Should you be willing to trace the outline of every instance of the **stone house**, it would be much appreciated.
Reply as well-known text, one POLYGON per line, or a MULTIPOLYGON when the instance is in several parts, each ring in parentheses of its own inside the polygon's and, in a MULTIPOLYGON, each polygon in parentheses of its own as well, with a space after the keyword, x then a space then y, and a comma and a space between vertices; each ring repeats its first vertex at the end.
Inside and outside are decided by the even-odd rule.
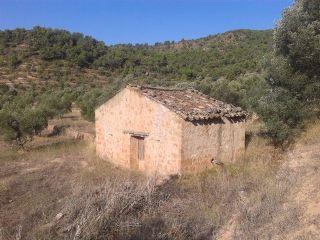
POLYGON ((95 110, 96 139, 96 152, 101 157, 107 159, 117 165, 134 170, 142 171, 148 174, 164 176, 201 171, 210 167, 213 162, 233 162, 243 157, 245 149, 245 124, 246 113, 240 108, 211 98, 193 89, 171 89, 129 85, 108 101, 95 110))

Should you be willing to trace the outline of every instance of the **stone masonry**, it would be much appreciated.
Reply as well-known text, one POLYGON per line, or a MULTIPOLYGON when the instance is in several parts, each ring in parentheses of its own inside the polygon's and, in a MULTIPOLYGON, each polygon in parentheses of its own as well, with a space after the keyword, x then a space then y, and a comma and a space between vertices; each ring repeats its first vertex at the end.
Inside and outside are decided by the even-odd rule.
POLYGON ((144 172, 150 175, 156 175, 165 176, 202 171, 212 166, 212 161, 232 162, 242 158, 245 148, 245 135, 244 122, 247 114, 239 108, 210 98, 194 90, 169 89, 133 86, 127 86, 115 96, 97 109, 95 113, 96 119, 96 151, 100 157, 106 159, 119 166, 144 172))

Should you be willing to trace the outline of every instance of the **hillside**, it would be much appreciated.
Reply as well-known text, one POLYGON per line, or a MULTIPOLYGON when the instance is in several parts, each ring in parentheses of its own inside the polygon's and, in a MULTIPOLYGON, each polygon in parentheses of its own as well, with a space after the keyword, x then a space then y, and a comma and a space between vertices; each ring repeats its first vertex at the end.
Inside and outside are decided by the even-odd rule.
MULTIPOLYGON (((31 30, 0 31, 0 239, 211 239, 319 239, 319 143, 320 128, 319 115, 305 114, 319 108, 310 101, 304 102, 300 96, 306 94, 291 95, 290 89, 300 89, 301 79, 312 81, 317 78, 302 78, 299 73, 282 62, 285 56, 270 56, 267 63, 263 57, 268 54, 272 44, 272 31, 239 30, 192 40, 158 43, 154 45, 108 45, 77 33, 37 27, 31 30), (155 184, 154 179, 116 167, 97 157, 93 145, 94 125, 81 117, 94 121, 94 108, 112 96, 126 83, 159 85, 192 86, 218 99, 233 103, 255 112, 260 119, 250 117, 246 123, 246 151, 243 161, 215 164, 201 174, 176 176, 161 184, 155 184)), ((306 73, 311 74, 318 71, 315 63, 306 73)), ((296 59, 298 63, 304 62, 304 57, 296 59)), ((310 90, 313 83, 304 85, 310 90)))
POLYGON ((31 30, 20 29, 0 31, 0 83, 22 89, 26 87, 44 90, 54 87, 61 88, 80 86, 87 88, 92 88, 115 83, 138 82, 159 85, 171 85, 183 82, 213 82, 222 77, 233 80, 242 74, 260 72, 259 62, 271 46, 272 30, 264 31, 239 30, 192 40, 182 40, 178 42, 166 42, 153 45, 118 45, 108 46, 103 43, 92 38, 78 33, 71 33, 67 31, 37 27, 31 30))
MULTIPOLYGON (((0 239, 160 239, 192 239, 196 240, 256 239, 319 239, 319 146, 320 121, 311 123, 295 145, 285 152, 276 149, 263 138, 257 135, 252 138, 247 147, 245 161, 214 167, 200 174, 183 176, 179 178, 173 178, 165 184, 156 186, 153 181, 139 174, 118 168, 97 157, 94 151, 92 143, 74 140, 70 135, 63 134, 51 137, 37 137, 28 146, 29 151, 20 151, 4 146, 0 146, 0 239)), ((54 121, 79 128, 79 116, 74 112, 54 121)), ((247 130, 253 127, 249 121, 247 130)))

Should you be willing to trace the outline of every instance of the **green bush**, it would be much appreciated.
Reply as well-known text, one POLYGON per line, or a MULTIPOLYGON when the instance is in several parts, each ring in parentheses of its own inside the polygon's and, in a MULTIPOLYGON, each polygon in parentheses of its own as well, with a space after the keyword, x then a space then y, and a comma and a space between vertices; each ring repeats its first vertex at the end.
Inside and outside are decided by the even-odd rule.
POLYGON ((275 46, 274 51, 267 59, 264 63, 265 68, 267 72, 267 81, 272 89, 260 103, 257 107, 257 111, 264 121, 267 134, 271 136, 276 145, 282 144, 291 140, 297 131, 303 127, 303 120, 315 114, 315 109, 319 109, 318 105, 320 98, 320 73, 319 69, 320 61, 320 33, 318 30, 320 26, 320 2, 316 0, 296 0, 293 6, 284 11, 282 20, 279 23, 275 31, 274 40, 275 46))
POLYGON ((79 99, 77 103, 79 106, 81 110, 81 114, 83 118, 89 121, 94 121, 95 117, 94 113, 95 109, 98 104, 98 98, 102 95, 102 91, 98 89, 94 89, 86 93, 82 96, 79 99))
POLYGON ((24 109, 15 109, 7 108, 0 110, 0 126, 1 132, 7 140, 14 140, 18 146, 23 147, 26 142, 33 139, 31 138, 35 135, 38 135, 43 129, 47 127, 48 122, 48 118, 46 114, 43 110, 35 108, 34 109, 27 107, 24 109))
POLYGON ((219 100, 234 104, 235 105, 240 106, 248 110, 254 111, 257 103, 261 96, 265 95, 269 88, 270 88, 264 78, 264 77, 258 74, 248 74, 246 75, 240 75, 236 80, 231 80, 224 78, 214 81, 214 79, 209 78, 205 78, 204 80, 196 82, 196 87, 201 91, 219 100))
POLYGON ((32 140, 33 136, 40 134, 42 130, 46 128, 49 119, 55 116, 60 116, 71 109, 71 105, 73 96, 65 92, 55 93, 45 93, 38 96, 35 92, 31 91, 25 94, 13 96, 10 95, 1 97, 6 101, 0 107, 0 130, 2 135, 8 140, 14 140, 18 146, 23 147, 26 142, 32 140))
POLYGON ((271 138, 274 144, 278 146, 285 146, 286 143, 290 143, 294 138, 295 134, 301 129, 303 125, 303 121, 308 114, 304 111, 305 107, 303 103, 289 93, 289 92, 282 89, 272 89, 268 94, 260 99, 256 106, 256 111, 261 117, 264 123, 264 127, 267 135, 271 138))
POLYGON ((80 94, 77 100, 77 105, 79 106, 81 110, 81 114, 83 118, 89 121, 94 121, 95 117, 94 113, 96 108, 108 100, 117 93, 117 92, 120 88, 122 83, 120 82, 119 82, 113 85, 112 85, 107 88, 94 88, 84 93, 80 94))
POLYGON ((21 59, 18 57, 16 53, 13 53, 9 54, 9 55, 7 59, 8 66, 12 69, 14 69, 19 66, 20 62, 21 64, 21 59))
POLYGON ((73 100, 71 96, 61 94, 53 93, 44 93, 37 98, 37 101, 40 108, 45 112, 46 112, 49 117, 60 116, 60 117, 65 113, 71 110, 72 100, 73 100))
POLYGON ((49 60, 64 59, 66 55, 64 51, 59 46, 55 45, 54 46, 42 49, 40 52, 40 55, 41 59, 45 60, 49 60))
POLYGON ((32 136, 40 134, 43 129, 47 127, 48 121, 48 116, 46 112, 42 109, 36 108, 33 109, 27 108, 21 112, 21 116, 19 118, 20 123, 22 132, 32 137, 32 136))

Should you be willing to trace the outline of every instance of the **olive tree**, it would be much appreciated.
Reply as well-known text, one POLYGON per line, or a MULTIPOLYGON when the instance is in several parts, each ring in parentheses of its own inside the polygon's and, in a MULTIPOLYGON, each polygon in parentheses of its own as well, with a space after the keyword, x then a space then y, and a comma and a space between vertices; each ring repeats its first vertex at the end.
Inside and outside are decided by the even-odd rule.
POLYGON ((257 107, 256 110, 264 121, 267 134, 271 136, 274 142, 281 145, 291 139, 293 139, 294 133, 302 127, 304 119, 310 116, 320 98, 320 1, 316 0, 296 0, 294 4, 284 11, 282 19, 279 22, 274 33, 274 48, 272 53, 268 59, 264 63, 267 76, 267 81, 271 89, 266 96, 262 98, 257 107))
POLYGON ((272 66, 279 71, 279 66, 281 66, 281 75, 271 71, 271 75, 274 74, 274 85, 287 89, 293 94, 303 101, 314 101, 320 99, 320 1, 316 0, 296 0, 296 2, 289 8, 284 11, 282 19, 278 24, 274 34, 274 57, 275 59, 272 66))
POLYGON ((26 142, 32 140, 33 136, 38 134, 47 126, 48 122, 48 117, 46 114, 46 112, 40 109, 36 109, 28 108, 16 110, 9 108, 5 108, 0 110, 0 128, 1 132, 7 140, 14 140, 17 145, 18 146, 23 148, 26 142))

